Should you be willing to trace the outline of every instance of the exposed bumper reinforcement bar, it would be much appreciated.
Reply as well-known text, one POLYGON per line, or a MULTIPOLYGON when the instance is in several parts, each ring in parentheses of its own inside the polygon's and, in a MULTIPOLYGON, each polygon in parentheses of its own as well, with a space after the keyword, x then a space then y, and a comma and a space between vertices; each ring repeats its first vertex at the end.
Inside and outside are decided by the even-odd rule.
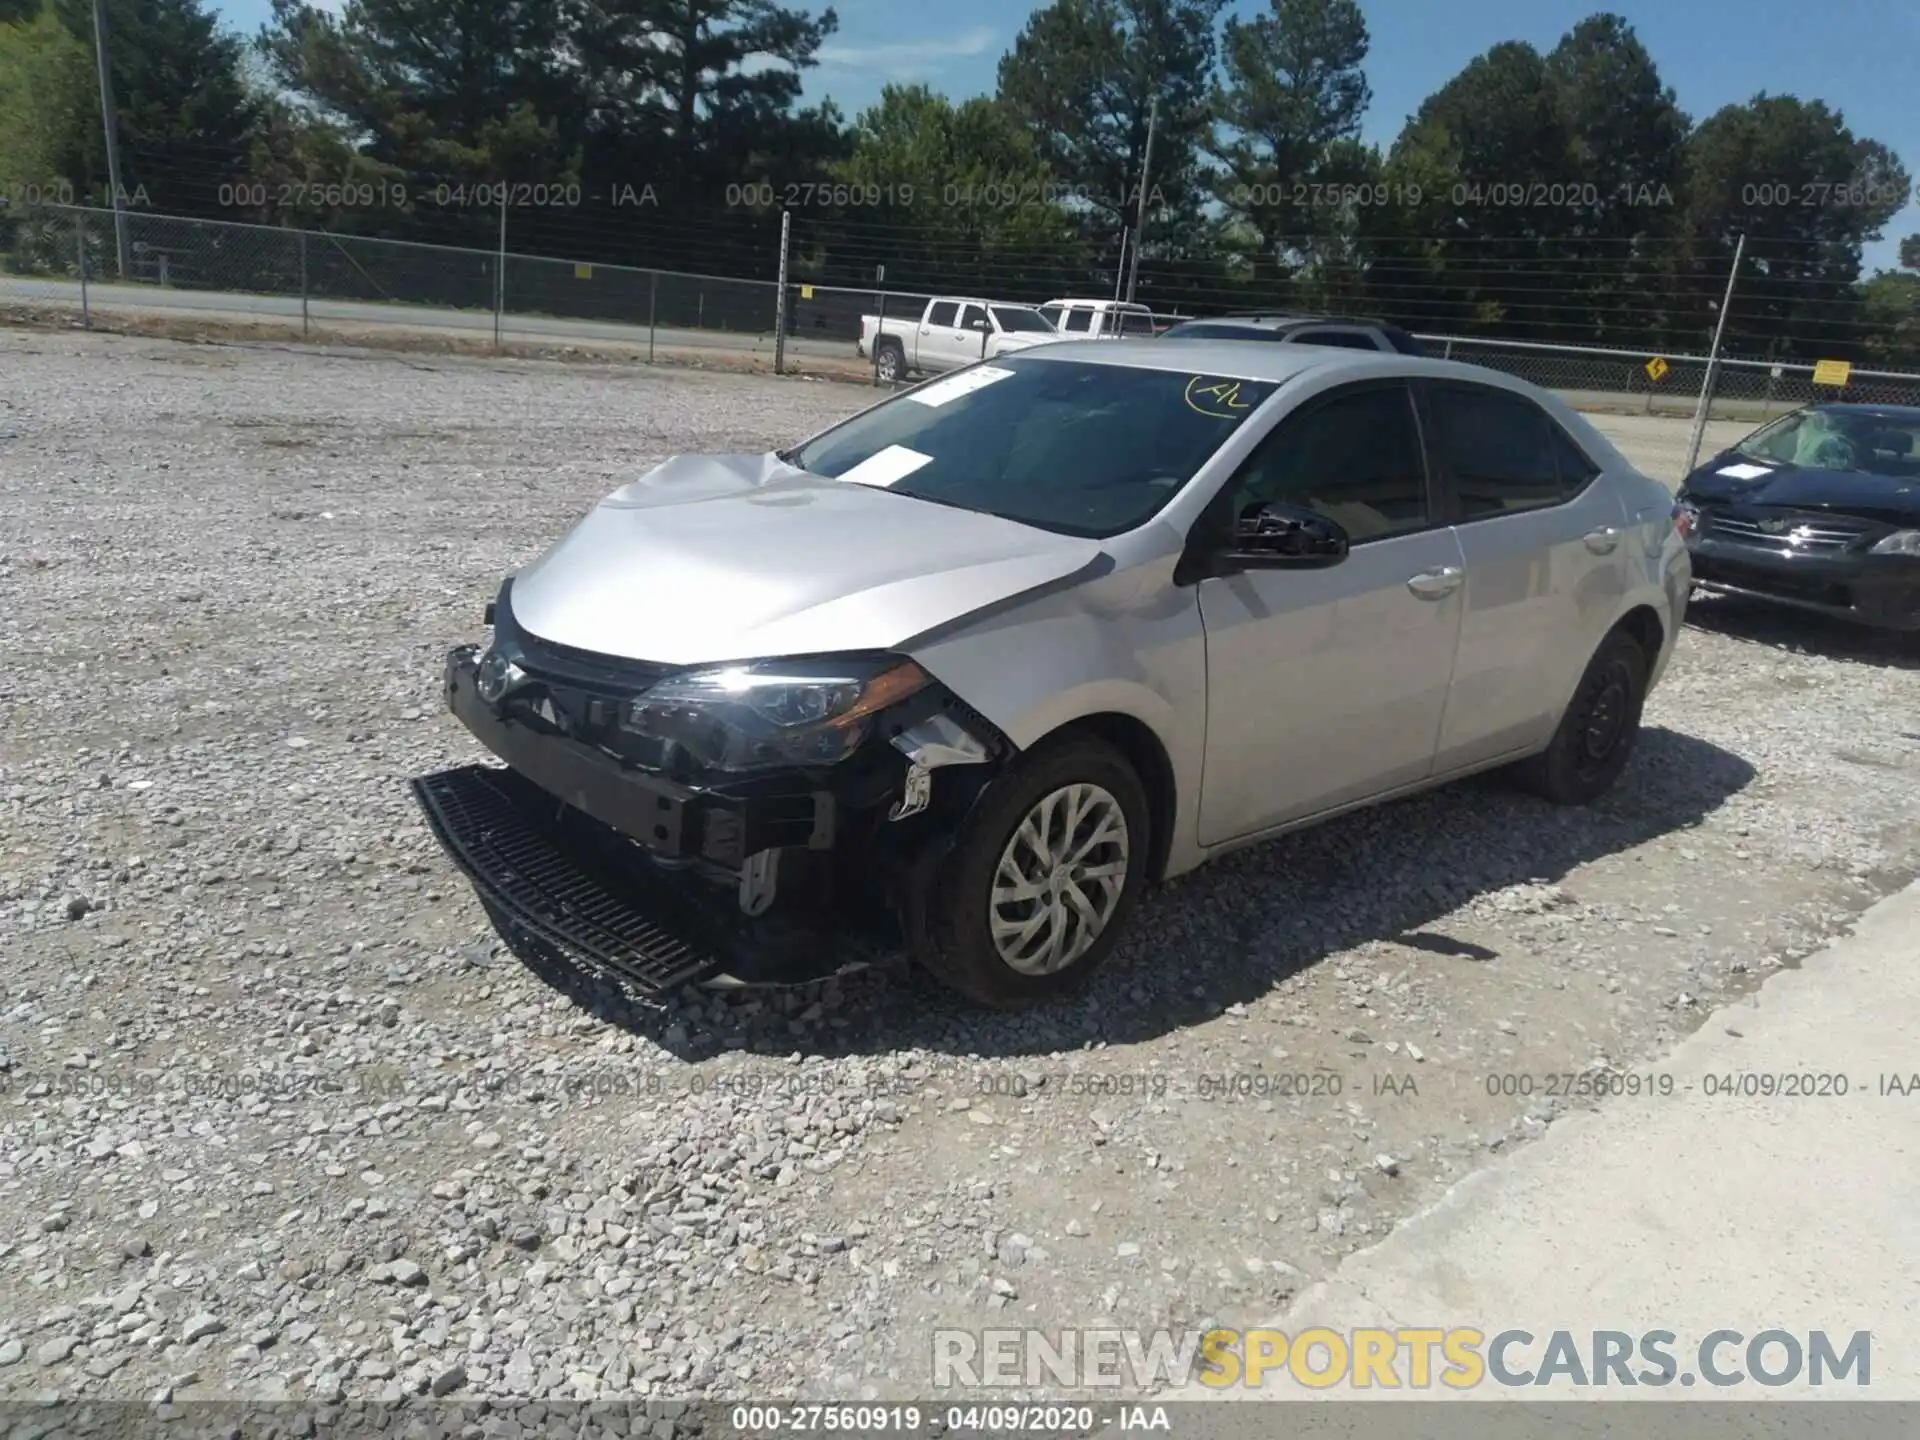
POLYGON ((469 766, 417 778, 411 787, 436 837, 495 916, 547 944, 616 975, 647 995, 726 977, 746 984, 801 983, 888 958, 888 949, 867 937, 739 916, 730 892, 714 888, 711 896, 695 877, 661 870, 622 834, 562 802, 516 772, 487 766, 469 766))

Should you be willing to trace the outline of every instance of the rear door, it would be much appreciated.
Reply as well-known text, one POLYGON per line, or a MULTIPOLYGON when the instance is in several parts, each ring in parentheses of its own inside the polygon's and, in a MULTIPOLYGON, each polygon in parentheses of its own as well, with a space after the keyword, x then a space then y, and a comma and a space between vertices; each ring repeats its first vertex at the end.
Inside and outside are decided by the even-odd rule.
POLYGON ((1207 740, 1202 782, 1201 843, 1220 843, 1420 781, 1432 771, 1461 618, 1462 556, 1427 476, 1411 392, 1404 380, 1340 386, 1282 418, 1228 484, 1202 524, 1217 527, 1256 502, 1300 504, 1342 525, 1352 548, 1343 562, 1321 570, 1261 570, 1203 579, 1198 587, 1207 645, 1207 740))
POLYGON ((951 348, 948 337, 957 321, 958 306, 957 302, 932 302, 926 311, 919 329, 916 349, 908 360, 917 368, 939 369, 952 368, 948 358, 951 348))
POLYGON ((983 358, 992 333, 990 321, 984 306, 976 303, 963 303, 959 308, 959 317, 955 327, 950 333, 947 352, 949 364, 956 366, 970 364, 983 358))
POLYGON ((1599 467, 1546 410, 1524 395, 1498 387, 1449 380, 1424 382, 1419 391, 1429 448, 1465 560, 1466 580, 1459 650, 1436 762, 1442 772, 1538 745, 1550 734, 1588 661, 1620 608, 1630 584, 1623 532, 1629 524, 1614 487, 1598 483, 1599 467))

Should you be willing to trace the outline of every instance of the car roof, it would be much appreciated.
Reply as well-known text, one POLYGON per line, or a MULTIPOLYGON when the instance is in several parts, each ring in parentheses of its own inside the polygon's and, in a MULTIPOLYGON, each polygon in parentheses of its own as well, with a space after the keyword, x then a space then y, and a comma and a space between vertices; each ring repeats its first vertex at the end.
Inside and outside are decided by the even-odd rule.
POLYGON ((1210 375, 1280 384, 1310 370, 1351 372, 1351 378, 1452 378, 1520 390, 1532 394, 1544 393, 1517 377, 1462 362, 1432 359, 1396 352, 1216 339, 1161 338, 1088 341, 1070 340, 1054 341, 1017 352, 1019 359, 1066 360, 1210 375))

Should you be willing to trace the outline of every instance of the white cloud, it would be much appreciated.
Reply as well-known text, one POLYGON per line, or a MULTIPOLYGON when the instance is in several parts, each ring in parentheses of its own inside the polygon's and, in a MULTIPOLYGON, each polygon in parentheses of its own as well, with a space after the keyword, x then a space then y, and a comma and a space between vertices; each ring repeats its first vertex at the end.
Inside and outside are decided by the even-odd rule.
POLYGON ((996 41, 996 32, 990 27, 980 26, 953 36, 926 40, 862 45, 830 42, 820 48, 816 55, 822 68, 875 71, 894 79, 912 79, 938 70, 944 61, 980 55, 989 50, 996 41))

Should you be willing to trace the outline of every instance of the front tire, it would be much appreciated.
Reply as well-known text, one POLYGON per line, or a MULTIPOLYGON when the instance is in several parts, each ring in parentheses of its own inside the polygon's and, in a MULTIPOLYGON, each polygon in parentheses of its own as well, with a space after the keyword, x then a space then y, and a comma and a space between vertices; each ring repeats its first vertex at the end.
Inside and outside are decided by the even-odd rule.
POLYGON ((1008 1011, 1046 1003, 1079 990, 1110 954, 1143 889, 1150 846, 1150 813, 1144 786, 1124 757, 1100 740, 1075 735, 1032 752, 994 783, 963 825, 949 856, 931 882, 924 941, 917 959, 946 985, 979 1004, 1008 1011))
POLYGON ((1614 785, 1630 758, 1641 723, 1649 661, 1640 643, 1622 630, 1610 634, 1593 657, 1547 749, 1516 767, 1515 776, 1523 785, 1553 803, 1563 805, 1589 805, 1614 785))

